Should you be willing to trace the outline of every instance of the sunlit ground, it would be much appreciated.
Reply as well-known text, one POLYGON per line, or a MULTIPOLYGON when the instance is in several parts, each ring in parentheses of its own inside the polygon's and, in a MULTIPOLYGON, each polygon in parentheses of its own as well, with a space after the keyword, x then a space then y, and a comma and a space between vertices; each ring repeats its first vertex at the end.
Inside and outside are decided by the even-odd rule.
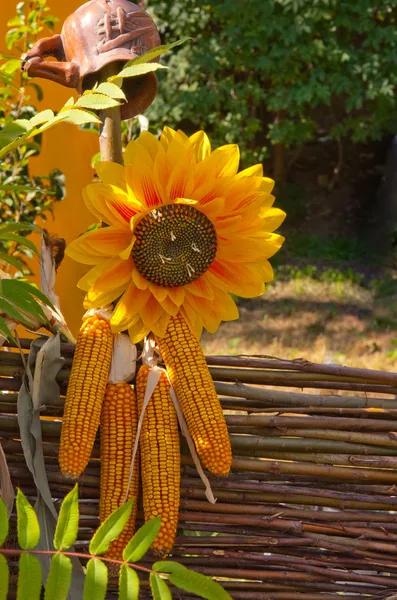
POLYGON ((378 291, 380 287, 364 286, 349 280, 334 282, 317 281, 309 277, 305 277, 286 281, 277 281, 269 286, 267 291, 261 298, 239 301, 240 317, 238 322, 223 323, 216 335, 204 334, 201 340, 206 354, 264 354, 289 359, 304 357, 311 361, 323 363, 334 363, 367 368, 397 371, 397 294, 395 289, 378 291))

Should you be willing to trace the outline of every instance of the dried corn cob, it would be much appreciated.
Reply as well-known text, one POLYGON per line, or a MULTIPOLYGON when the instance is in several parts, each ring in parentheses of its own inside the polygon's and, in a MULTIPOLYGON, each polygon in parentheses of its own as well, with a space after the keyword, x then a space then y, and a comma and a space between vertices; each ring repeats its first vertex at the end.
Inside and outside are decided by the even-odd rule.
MULTIPOLYGON (((137 406, 135 394, 131 386, 125 382, 107 385, 101 416, 101 463, 100 486, 100 503, 99 514, 101 523, 117 508, 124 503, 128 485, 130 468, 137 428, 137 406)), ((107 553, 108 557, 117 560, 122 560, 122 552, 134 533, 139 482, 138 456, 136 457, 134 470, 128 494, 128 499, 135 498, 135 500, 130 518, 120 536, 111 543, 107 553)))
POLYGON ((171 383, 175 390, 191 435, 195 443, 198 454, 203 464, 208 470, 217 475, 227 476, 230 470, 232 458, 230 440, 222 409, 199 342, 182 316, 179 314, 175 317, 171 317, 164 337, 157 340, 171 383))
MULTIPOLYGON (((180 495, 180 448, 177 416, 169 393, 170 385, 164 372, 162 372, 157 386, 147 406, 143 422, 140 439, 143 497, 145 520, 151 519, 159 515, 163 518, 158 536, 152 545, 153 552, 160 557, 170 552, 174 544, 177 529, 180 495)), ((138 373, 136 383, 138 406, 141 413, 150 368, 143 364, 138 373)))
POLYGON ((84 320, 78 336, 65 403, 59 451, 59 462, 62 473, 67 477, 76 478, 83 472, 89 460, 100 420, 100 415, 112 357, 113 337, 108 320, 96 314, 87 316, 84 320))

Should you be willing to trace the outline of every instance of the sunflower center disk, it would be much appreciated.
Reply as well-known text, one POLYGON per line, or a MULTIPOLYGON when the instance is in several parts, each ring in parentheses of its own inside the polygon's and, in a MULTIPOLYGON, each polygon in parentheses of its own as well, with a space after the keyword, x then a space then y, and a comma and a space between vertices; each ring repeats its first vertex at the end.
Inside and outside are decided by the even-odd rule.
POLYGON ((215 257, 217 246, 217 238, 214 226, 206 216, 192 206, 181 204, 170 204, 155 208, 140 221, 134 232, 136 239, 132 252, 132 256, 138 271, 147 280, 160 286, 167 287, 176 287, 185 285, 199 278, 208 268, 215 257))

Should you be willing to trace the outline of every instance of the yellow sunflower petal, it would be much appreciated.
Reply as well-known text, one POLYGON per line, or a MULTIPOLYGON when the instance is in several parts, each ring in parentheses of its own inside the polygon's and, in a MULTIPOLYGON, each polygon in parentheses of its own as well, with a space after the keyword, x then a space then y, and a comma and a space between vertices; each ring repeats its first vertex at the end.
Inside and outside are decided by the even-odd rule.
POLYGON ((150 328, 146 327, 143 323, 141 319, 139 319, 128 328, 128 332, 132 343, 135 344, 140 342, 150 332, 150 328))
POLYGON ((223 214, 225 205, 225 201, 224 198, 215 198, 209 202, 202 204, 198 203, 196 208, 202 212, 212 221, 216 217, 223 214))
POLYGON ((185 296, 185 294, 184 287, 180 287, 168 288, 168 293, 169 297, 175 305, 179 306, 183 303, 185 296))
POLYGON ((143 131, 139 136, 136 142, 144 147, 151 157, 154 160, 159 150, 160 143, 158 139, 154 135, 147 131, 143 131))
POLYGON ((271 179, 266 177, 263 177, 262 180, 261 190, 264 192, 266 192, 270 193, 273 189, 275 184, 274 180, 271 179))
POLYGON ((160 304, 151 293, 150 296, 142 307, 140 307, 139 312, 141 318, 143 322, 147 327, 151 328, 156 321, 161 317, 163 310, 160 304))
POLYGON ((86 291, 92 286, 100 275, 108 269, 108 267, 112 265, 115 259, 104 258, 97 265, 92 268, 78 281, 77 286, 80 289, 86 291))
POLYGON ((231 176, 235 175, 237 172, 240 158, 240 154, 238 146, 234 144, 231 144, 220 147, 213 152, 205 159, 197 164, 195 171, 196 188, 202 185, 209 173, 216 178, 231 176))
POLYGON ((93 297, 100 292, 110 291, 114 288, 125 285, 126 288, 131 279, 132 259, 130 258, 126 260, 115 259, 108 265, 107 270, 100 274, 92 286, 88 295, 93 297))
POLYGON ((232 239, 230 240, 219 240, 219 242, 216 256, 218 260, 226 260, 230 262, 246 262, 260 261, 268 257, 268 252, 270 251, 269 244, 263 240, 249 238, 240 241, 232 239))
POLYGON ((132 235, 127 231, 111 226, 108 227, 102 227, 84 234, 72 242, 66 249, 66 254, 72 258, 84 264, 97 264, 102 261, 104 257, 116 258, 119 253, 128 246, 132 235))
POLYGON ((159 337, 160 338, 164 337, 169 323, 170 317, 170 315, 165 312, 163 312, 157 321, 152 325, 151 329, 155 335, 159 337))
POLYGON ((131 275, 131 267, 132 259, 124 261, 112 258, 103 260, 96 266, 88 271, 79 281, 77 285, 80 289, 87 291, 91 288, 97 291, 104 291, 109 290, 113 287, 121 286, 129 282, 131 275))
POLYGON ((177 132, 173 129, 167 126, 165 126, 160 137, 160 142, 164 149, 167 150, 169 145, 176 134, 177 132))
POLYGON ((124 168, 122 165, 109 161, 99 161, 94 166, 96 173, 103 183, 107 183, 119 188, 125 192, 126 192, 126 185, 124 173, 124 168))
POLYGON ((166 298, 168 294, 168 290, 166 287, 160 286, 150 282, 147 283, 149 289, 154 296, 158 302, 162 304, 166 298))
POLYGON ((88 210, 100 220, 108 224, 120 227, 127 228, 132 217, 142 209, 142 205, 132 198, 130 198, 118 188, 109 184, 94 183, 86 186, 83 190, 83 197, 88 210))
MULTIPOLYGON (((126 171, 126 178, 129 190, 145 207, 152 208, 161 204, 162 204, 162 199, 159 191, 153 177, 153 167, 146 162, 142 161, 142 162, 131 164, 125 167, 126 171)), ((146 155, 149 156, 147 152, 145 151, 146 155)))
POLYGON ((138 164, 142 162, 151 166, 153 165, 153 158, 147 149, 146 150, 145 144, 140 143, 136 140, 131 140, 128 144, 125 150, 123 158, 125 167, 132 164, 138 164))
POLYGON ((143 305, 147 302, 150 297, 150 293, 149 290, 139 290, 134 284, 130 283, 125 292, 117 304, 110 321, 113 332, 120 332, 126 330, 136 318, 136 317, 143 305))
POLYGON ((139 273, 135 266, 134 266, 131 274, 133 283, 134 283, 136 287, 142 290, 144 290, 148 288, 148 283, 146 279, 139 273))
MULTIPOLYGON (((169 296, 167 296, 161 303, 162 308, 170 315, 175 317, 178 312, 180 307, 173 302, 169 296)), ((168 289, 167 292, 169 291, 168 289)))
POLYGON ((189 198, 193 189, 194 181, 194 168, 195 164, 194 153, 194 149, 185 135, 186 141, 178 131, 169 145, 166 154, 168 165, 168 180, 166 190, 167 201, 173 201, 178 198, 188 197, 189 198))
POLYGON ((263 168, 262 164, 256 164, 242 171, 236 175, 237 178, 252 177, 263 177, 263 168))
POLYGON ((103 308, 112 303, 123 294, 126 288, 126 285, 123 285, 116 288, 103 292, 97 294, 92 298, 90 292, 88 292, 85 298, 84 303, 84 307, 86 310, 94 308, 103 308))
POLYGON ((219 287, 225 291, 235 294, 235 295, 248 298, 262 295, 264 291, 264 285, 259 267, 255 264, 237 263, 230 263, 226 261, 222 261, 215 259, 208 270, 207 275, 214 286, 219 287))
POLYGON ((211 145, 209 139, 207 135, 204 131, 199 131, 192 135, 191 135, 189 139, 195 149, 196 161, 199 162, 203 160, 208 157, 211 153, 211 145))
POLYGON ((200 339, 202 333, 203 325, 202 318, 200 314, 199 314, 186 302, 180 310, 180 313, 186 321, 192 332, 196 337, 198 339, 200 339))
POLYGON ((262 216, 261 214, 263 220, 263 224, 268 232, 272 232, 277 229, 281 225, 284 220, 286 216, 285 212, 277 208, 264 209, 262 216))
POLYGON ((190 294, 203 298, 210 300, 214 300, 214 291, 213 287, 205 274, 203 274, 200 278, 184 286, 185 291, 190 294))
POLYGON ((107 227, 101 227, 83 234, 79 239, 81 243, 89 252, 93 252, 103 256, 114 257, 118 255, 131 244, 131 233, 127 230, 121 229, 114 226, 109 226, 107 227))

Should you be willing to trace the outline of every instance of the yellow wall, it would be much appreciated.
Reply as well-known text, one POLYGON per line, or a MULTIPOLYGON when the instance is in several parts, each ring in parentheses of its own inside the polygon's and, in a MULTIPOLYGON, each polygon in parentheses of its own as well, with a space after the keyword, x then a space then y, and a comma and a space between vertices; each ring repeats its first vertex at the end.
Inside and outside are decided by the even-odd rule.
MULTIPOLYGON (((92 180, 91 158, 98 150, 98 137, 92 133, 81 131, 73 125, 62 124, 44 134, 41 155, 31 161, 31 174, 45 174, 58 167, 66 176, 66 198, 55 205, 54 218, 49 217, 46 226, 49 231, 65 238, 68 243, 73 239, 95 220, 85 207, 81 197, 81 188, 92 180)), ((78 328, 83 311, 82 303, 83 297, 82 292, 76 288, 76 283, 87 268, 66 257, 58 273, 56 290, 61 300, 61 307, 71 329, 75 333, 78 328)), ((72 90, 44 80, 37 80, 44 90, 44 100, 39 104, 33 96, 31 101, 41 109, 50 108, 57 111, 72 94, 72 90)), ((50 0, 51 14, 55 14, 60 20, 56 27, 56 33, 60 32, 63 20, 82 4, 84 0, 50 0)), ((7 27, 6 23, 15 13, 16 0, 8 0, 2 4, 0 23, 0 48, 4 49, 4 38, 7 27)))

